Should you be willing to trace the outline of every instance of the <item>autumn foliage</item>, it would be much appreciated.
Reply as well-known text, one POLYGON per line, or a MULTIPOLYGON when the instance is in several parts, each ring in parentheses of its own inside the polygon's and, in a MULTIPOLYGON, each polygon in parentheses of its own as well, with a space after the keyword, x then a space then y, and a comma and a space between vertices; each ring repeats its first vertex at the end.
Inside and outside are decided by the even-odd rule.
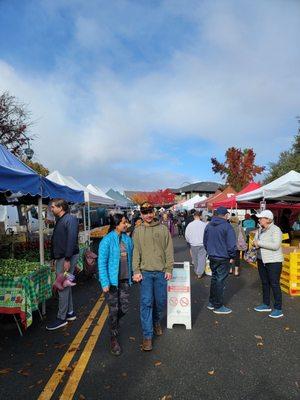
POLYGON ((155 206, 162 206, 166 205, 173 204, 175 200, 175 195, 169 189, 165 189, 163 190, 158 190, 154 192, 140 192, 135 194, 131 196, 131 198, 135 203, 140 204, 144 203, 145 202, 149 202, 155 206))
POLYGON ((262 173, 266 168, 262 166, 255 165, 255 159, 256 155, 252 149, 246 149, 242 150, 234 147, 231 147, 226 151, 225 156, 225 162, 221 163, 215 158, 211 158, 212 165, 213 165, 212 169, 214 173, 219 173, 221 177, 226 179, 226 183, 232 186, 235 190, 239 191, 254 179, 255 176, 262 173))

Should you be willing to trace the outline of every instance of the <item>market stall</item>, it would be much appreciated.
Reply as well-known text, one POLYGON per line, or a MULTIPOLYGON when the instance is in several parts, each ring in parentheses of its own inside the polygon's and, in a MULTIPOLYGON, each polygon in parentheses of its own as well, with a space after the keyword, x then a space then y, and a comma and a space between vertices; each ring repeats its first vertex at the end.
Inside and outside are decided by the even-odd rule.
MULTIPOLYGON (((44 265, 44 242, 42 212, 42 206, 43 202, 49 202, 50 199, 59 197, 71 202, 83 202, 83 192, 74 190, 64 186, 54 183, 39 175, 11 153, 4 147, 0 144, 0 204, 38 204, 39 232, 39 248, 40 262, 27 263, 22 260, 1 260, 0 265, 0 313, 13 314, 16 322, 15 314, 19 314, 24 328, 28 327, 32 320, 32 312, 38 309, 38 305, 42 304, 43 313, 45 310, 45 302, 51 295, 51 272, 50 268, 44 265)), ((20 333, 22 329, 18 326, 20 333)))
POLYGON ((183 210, 187 210, 189 211, 195 208, 195 205, 200 202, 207 200, 207 197, 205 196, 201 196, 197 194, 190 199, 187 200, 176 205, 174 207, 176 211, 183 210))

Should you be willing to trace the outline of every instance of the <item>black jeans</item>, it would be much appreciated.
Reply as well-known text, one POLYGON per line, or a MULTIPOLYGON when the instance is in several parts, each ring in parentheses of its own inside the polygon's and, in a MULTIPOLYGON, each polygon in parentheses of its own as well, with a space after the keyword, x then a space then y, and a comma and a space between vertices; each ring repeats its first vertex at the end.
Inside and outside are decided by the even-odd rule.
POLYGON ((120 281, 118 287, 114 286, 110 286, 109 292, 105 293, 105 298, 108 305, 109 311, 109 317, 108 319, 109 323, 109 327, 111 336, 117 336, 119 332, 119 320, 128 312, 129 306, 129 286, 128 281, 120 281))
POLYGON ((223 301, 224 287, 225 281, 228 276, 231 264, 230 265, 229 259, 222 259, 210 258, 210 266, 212 273, 211 281, 210 294, 209 302, 217 309, 223 306, 223 301))
POLYGON ((264 264, 261 259, 257 259, 259 274, 262 282, 263 298, 263 303, 270 307, 270 288, 272 288, 274 299, 274 308, 281 310, 282 308, 282 294, 280 284, 280 278, 282 267, 282 263, 280 262, 268 263, 264 264))

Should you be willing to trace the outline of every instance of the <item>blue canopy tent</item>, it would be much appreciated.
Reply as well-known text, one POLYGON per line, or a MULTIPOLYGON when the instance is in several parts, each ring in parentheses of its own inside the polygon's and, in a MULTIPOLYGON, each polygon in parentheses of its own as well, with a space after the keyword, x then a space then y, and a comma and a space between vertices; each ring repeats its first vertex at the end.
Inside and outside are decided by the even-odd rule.
POLYGON ((43 198, 46 203, 51 199, 56 198, 62 198, 71 203, 79 203, 84 202, 84 193, 81 191, 75 190, 63 185, 57 184, 39 175, 15 156, 7 149, 4 146, 0 145, 0 190, 1 194, 0 200, 1 204, 28 203, 33 204, 37 203, 37 198, 43 198), (10 198, 11 194, 15 194, 17 195, 10 198))
POLYGON ((40 262, 44 264, 44 247, 42 219, 42 202, 48 203, 50 199, 57 198, 62 198, 71 203, 79 203, 84 202, 84 192, 75 190, 63 185, 57 184, 39 175, 25 164, 8 150, 4 146, 0 145, 0 204, 38 204, 39 226, 40 250, 40 262))

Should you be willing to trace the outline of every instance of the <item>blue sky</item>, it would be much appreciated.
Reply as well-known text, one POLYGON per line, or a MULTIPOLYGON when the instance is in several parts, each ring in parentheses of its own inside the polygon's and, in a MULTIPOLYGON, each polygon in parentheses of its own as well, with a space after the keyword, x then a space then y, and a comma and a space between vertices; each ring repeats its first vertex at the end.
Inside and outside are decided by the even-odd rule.
POLYGON ((180 186, 184 182, 221 179, 211 171, 210 157, 216 156, 221 162, 228 146, 253 147, 259 164, 265 165, 277 159, 280 151, 289 148, 297 129, 296 117, 299 113, 300 76, 299 72, 300 4, 297 0, 222 0, 196 1, 170 0, 166 1, 36 0, 1 0, 0 5, 0 90, 9 92, 28 105, 34 121, 31 131, 36 137, 33 145, 37 159, 53 170, 57 169, 65 175, 71 175, 84 184, 93 183, 104 189, 111 187, 122 189, 151 189, 180 186))

